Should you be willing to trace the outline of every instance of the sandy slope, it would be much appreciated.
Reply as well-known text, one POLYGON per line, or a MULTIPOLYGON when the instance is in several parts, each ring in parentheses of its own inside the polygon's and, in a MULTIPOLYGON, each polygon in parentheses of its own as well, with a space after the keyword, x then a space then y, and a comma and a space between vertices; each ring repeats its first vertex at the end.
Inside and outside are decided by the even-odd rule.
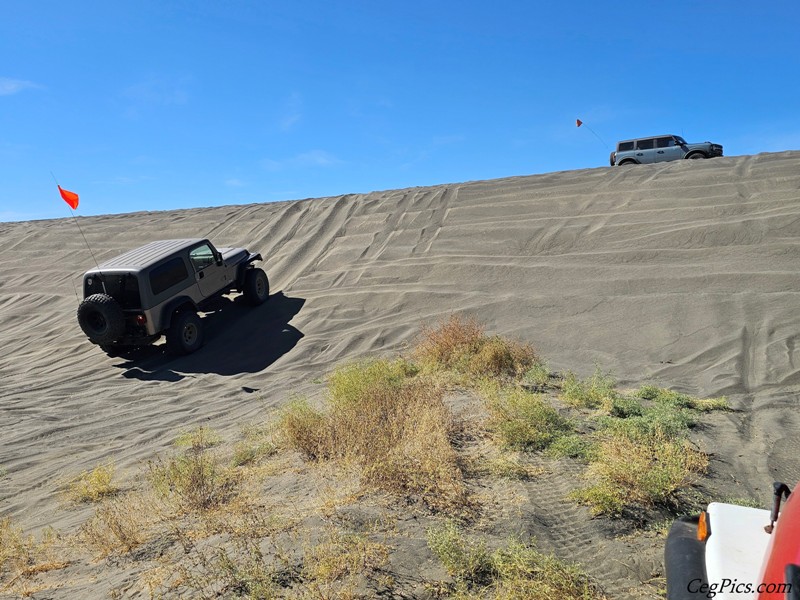
POLYGON ((169 445, 179 430, 205 423, 233 436, 241 423, 284 401, 290 393, 316 391, 314 380, 340 361, 402 349, 422 325, 456 312, 474 315, 492 331, 532 341, 555 369, 573 369, 586 376, 597 364, 628 384, 653 381, 699 395, 727 395, 742 412, 719 418, 711 436, 720 460, 745 491, 763 494, 773 479, 800 480, 800 418, 795 397, 800 383, 798 265, 800 257, 800 151, 626 168, 606 168, 283 203, 83 218, 79 221, 99 261, 154 239, 207 236, 218 245, 243 245, 264 255, 274 297, 256 311, 226 301, 208 318, 207 345, 196 355, 175 360, 152 348, 129 360, 109 358, 85 340, 74 317, 81 272, 95 264, 72 220, 0 224, 0 425, 0 466, 8 472, 0 487, 0 514, 12 516, 28 527, 73 525, 87 515, 75 510, 53 522, 57 486, 64 477, 112 458, 124 471, 169 445))

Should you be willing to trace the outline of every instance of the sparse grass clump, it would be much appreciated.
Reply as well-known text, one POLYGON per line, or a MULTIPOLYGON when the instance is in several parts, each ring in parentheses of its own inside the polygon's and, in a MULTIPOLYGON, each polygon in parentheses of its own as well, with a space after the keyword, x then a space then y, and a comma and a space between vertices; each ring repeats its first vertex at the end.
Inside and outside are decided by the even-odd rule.
POLYGON ((529 345, 498 336, 486 336, 483 327, 473 319, 452 315, 448 320, 441 323, 435 328, 423 328, 420 340, 413 352, 413 357, 425 370, 432 371, 450 370, 463 375, 474 377, 490 376, 499 377, 520 377, 539 361, 533 348, 529 345))
POLYGON ((544 362, 539 362, 530 367, 522 376, 522 384, 529 387, 538 388, 544 388, 550 383, 551 375, 549 367, 544 362))
POLYGON ((101 557, 117 554, 125 554, 144 544, 148 538, 150 525, 156 520, 152 504, 137 493, 130 493, 107 501, 97 507, 94 514, 81 528, 78 536, 82 544, 91 549, 93 553, 101 557))
POLYGON ((708 465, 708 456, 692 447, 684 437, 672 438, 660 432, 646 434, 613 432, 607 434, 598 442, 595 454, 588 470, 588 476, 594 480, 593 484, 572 494, 572 498, 589 505, 594 514, 619 514, 625 506, 634 504, 647 507, 669 502, 678 490, 690 484, 698 474, 704 473, 708 465))
POLYGON ((223 466, 219 458, 207 451, 207 437, 195 437, 191 446, 181 455, 153 460, 148 463, 150 481, 157 494, 164 499, 174 501, 181 509, 191 511, 203 511, 224 504, 236 495, 238 481, 236 473, 233 469, 223 466))
POLYGON ((730 405, 725 397, 710 398, 702 399, 663 388, 651 385, 643 385, 636 391, 636 395, 641 398, 652 401, 656 403, 683 408, 687 408, 705 412, 716 410, 730 410, 730 405))
POLYGON ((20 527, 15 525, 10 518, 1 518, 0 523, 0 591, 6 591, 23 596, 29 596, 29 580, 38 574, 61 569, 69 564, 64 558, 64 549, 59 547, 60 537, 51 527, 45 529, 39 541, 32 535, 25 535, 20 527))
POLYGON ((597 367, 593 375, 587 379, 581 380, 572 371, 566 374, 562 383, 561 399, 570 406, 581 408, 597 408, 601 407, 608 411, 613 406, 619 395, 615 388, 617 383, 610 374, 605 374, 597 367))
POLYGON ((520 450, 540 450, 547 447, 571 429, 569 422, 558 414, 556 410, 546 402, 542 396, 519 388, 499 388, 487 397, 488 407, 492 415, 489 422, 490 428, 494 430, 503 445, 509 448, 520 450))
POLYGON ((591 600, 605 598, 600 591, 578 567, 565 563, 554 556, 541 553, 531 545, 512 539, 503 547, 491 552, 483 540, 467 538, 453 521, 428 530, 428 546, 456 582, 454 598, 495 598, 508 599, 549 598, 591 600))
POLYGON ((330 583, 347 578, 369 573, 385 565, 388 561, 389 549, 385 544, 372 541, 362 534, 344 533, 331 529, 319 542, 306 548, 304 555, 304 574, 308 580, 320 583, 330 583))
POLYGON ((407 367, 400 362, 375 361, 345 365, 328 378, 333 383, 328 408, 324 411, 314 409, 307 401, 297 400, 282 413, 279 426, 287 443, 308 458, 319 460, 340 460, 357 464, 365 483, 390 492, 418 495, 430 506, 437 507, 464 502, 463 476, 450 441, 454 426, 452 415, 444 404, 442 390, 427 380, 409 377, 407 367))
POLYGON ((78 476, 68 483, 66 493, 68 498, 75 503, 96 502, 103 498, 117 494, 120 488, 114 483, 114 467, 113 463, 106 463, 108 464, 100 465, 89 471, 83 471, 78 476))

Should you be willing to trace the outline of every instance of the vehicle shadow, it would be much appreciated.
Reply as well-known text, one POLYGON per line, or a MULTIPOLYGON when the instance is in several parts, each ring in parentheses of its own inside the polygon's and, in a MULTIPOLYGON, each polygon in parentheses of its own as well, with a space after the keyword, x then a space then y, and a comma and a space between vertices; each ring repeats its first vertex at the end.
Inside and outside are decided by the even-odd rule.
POLYGON ((249 306, 241 295, 234 298, 221 297, 208 307, 203 319, 205 342, 201 349, 189 356, 175 356, 167 353, 164 344, 143 347, 125 354, 115 366, 123 370, 123 377, 142 380, 178 381, 193 373, 214 373, 227 376, 245 373, 254 373, 262 371, 293 349, 303 334, 289 323, 304 305, 306 299, 288 297, 279 292, 271 296, 266 303, 257 307, 249 306))

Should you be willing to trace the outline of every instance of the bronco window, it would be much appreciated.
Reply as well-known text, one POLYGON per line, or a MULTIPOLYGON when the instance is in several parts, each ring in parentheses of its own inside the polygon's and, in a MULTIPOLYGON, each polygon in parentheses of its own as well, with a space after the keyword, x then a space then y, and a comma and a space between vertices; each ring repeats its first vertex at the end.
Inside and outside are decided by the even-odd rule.
POLYGON ((651 139, 643 139, 637 141, 637 149, 641 150, 654 148, 654 141, 651 137, 651 139))
POLYGON ((152 269, 149 276, 151 288, 153 295, 157 295, 168 289, 174 285, 184 281, 188 276, 188 272, 185 264, 182 258, 178 257, 167 261, 167 262, 152 269))
POLYGON ((664 148, 671 147, 675 145, 675 141, 673 137, 660 137, 662 138, 657 138, 656 143, 657 148, 664 148))
POLYGON ((633 141, 629 141, 627 142, 620 142, 618 145, 618 151, 621 152, 630 151, 634 149, 634 145, 633 141))

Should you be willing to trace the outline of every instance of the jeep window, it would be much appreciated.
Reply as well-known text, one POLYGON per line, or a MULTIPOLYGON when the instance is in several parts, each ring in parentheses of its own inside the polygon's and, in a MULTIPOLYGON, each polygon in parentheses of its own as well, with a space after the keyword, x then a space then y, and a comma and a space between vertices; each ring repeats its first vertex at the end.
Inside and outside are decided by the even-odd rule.
POLYGON ((654 139, 651 138, 647 139, 637 140, 637 150, 641 150, 652 149, 654 148, 654 139))
POLYGON ((632 151, 634 148, 634 142, 632 141, 628 141, 624 142, 620 142, 618 145, 618 152, 632 151))
POLYGON ((687 144, 685 140, 682 137, 678 136, 673 136, 674 139, 678 145, 682 145, 682 146, 687 144))
POLYGON ((656 138, 656 148, 664 148, 673 147, 675 144, 675 139, 671 136, 667 137, 656 138))
POLYGON ((153 295, 158 295, 173 286, 185 280, 188 276, 188 272, 185 264, 182 258, 178 257, 167 261, 167 262, 152 269, 149 276, 150 283, 153 295))
POLYGON ((211 248, 208 244, 204 244, 190 251, 189 256, 191 262, 196 272, 198 272, 209 266, 215 262, 215 257, 211 248))

